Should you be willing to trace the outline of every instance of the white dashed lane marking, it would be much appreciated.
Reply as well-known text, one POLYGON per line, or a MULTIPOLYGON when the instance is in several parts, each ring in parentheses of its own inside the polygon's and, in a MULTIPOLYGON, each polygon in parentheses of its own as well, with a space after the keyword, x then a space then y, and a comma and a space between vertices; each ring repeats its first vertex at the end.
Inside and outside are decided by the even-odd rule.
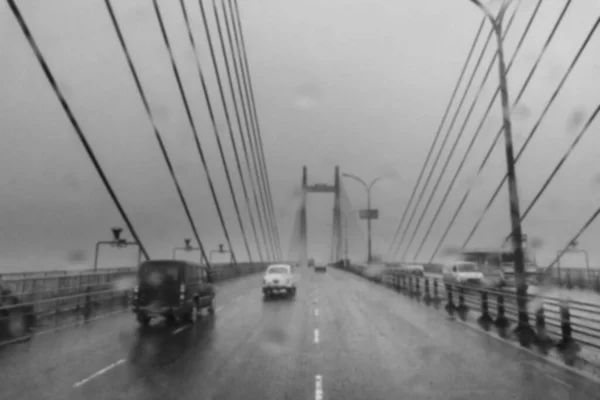
POLYGON ((104 374, 114 368, 126 362, 126 359, 120 359, 114 363, 102 369, 91 375, 86 378, 79 381, 74 384, 73 387, 79 387, 92 380, 104 374))
POLYGON ((320 375, 316 375, 315 378, 315 400, 322 400, 323 398, 322 378, 322 376, 320 375))
POLYGON ((314 341, 317 345, 319 343, 320 339, 319 333, 319 329, 315 329, 314 332, 314 341))

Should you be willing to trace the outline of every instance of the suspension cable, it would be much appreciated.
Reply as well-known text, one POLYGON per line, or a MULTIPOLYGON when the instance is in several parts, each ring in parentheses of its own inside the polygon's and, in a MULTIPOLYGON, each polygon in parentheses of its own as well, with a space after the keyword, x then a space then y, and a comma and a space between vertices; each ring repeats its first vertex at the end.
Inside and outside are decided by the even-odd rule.
MULTIPOLYGON (((256 186, 260 184, 258 176, 258 168, 255 154, 251 147, 251 155, 255 172, 253 172, 250 161, 250 157, 242 128, 240 119, 238 114, 238 125, 247 167, 253 192, 253 195, 259 219, 260 228, 267 252, 271 260, 275 260, 275 246, 273 242, 272 234, 270 231, 266 232, 263 223, 263 219, 267 216, 266 207, 261 197, 262 203, 259 203, 256 186), (261 212, 261 205, 264 212, 264 217, 261 212), (254 179, 254 173, 256 173, 257 180, 254 179)), ((232 19, 231 27, 227 16, 228 14, 225 6, 225 2, 222 2, 222 6, 228 39, 232 55, 232 59, 240 101, 245 123, 246 135, 250 136, 250 128, 247 109, 248 105, 244 98, 244 94, 242 90, 240 74, 238 67, 238 61, 241 67, 241 61, 236 58, 239 57, 239 50, 237 53, 232 40, 231 30, 233 28, 237 43, 237 35, 234 17, 231 10, 229 14, 232 19)), ((233 88, 231 76, 229 74, 229 79, 230 87, 233 88)), ((259 192, 262 187, 259 186, 259 192)))
MULTIPOLYGON (((556 175, 580 140, 587 131, 590 126, 594 121, 600 111, 600 104, 599 104, 586 123, 565 153, 561 158, 542 186, 533 199, 527 207, 525 211, 520 218, 522 222, 537 202, 556 175)), ((503 246, 507 242, 511 235, 508 235, 504 242, 503 246)))
POLYGON ((181 187, 176 175, 171 161, 159 130, 157 126, 146 95, 133 62, 132 58, 123 36, 121 28, 118 22, 112 5, 110 0, 105 0, 105 4, 107 9, 116 34, 128 64, 128 66, 133 78, 147 115, 153 127, 154 134, 166 163, 170 174, 173 181, 194 235, 198 244, 200 251, 208 267, 211 268, 204 246, 197 229, 181 187))
MULTIPOLYGON (((210 119, 213 126, 213 130, 222 162, 228 184, 236 212, 242 233, 246 249, 250 262, 252 262, 252 255, 247 241, 243 223, 239 209, 233 183, 223 148, 223 146, 212 107, 204 75, 199 62, 199 58, 195 41, 191 29, 187 10, 184 1, 180 0, 180 2, 191 47, 194 53, 196 67, 202 87, 204 96, 208 106, 210 119)), ((252 228, 254 228, 254 221, 248 201, 244 177, 240 165, 235 140, 231 132, 232 145, 234 152, 234 156, 238 166, 242 188, 246 198, 252 228)), ((256 238, 258 251, 260 255, 261 253, 255 228, 254 233, 256 238)), ((262 260, 262 255, 259 256, 262 260)))
POLYGON ((576 234, 567 244, 563 249, 563 250, 558 253, 556 257, 548 267, 546 267, 544 272, 548 273, 551 269, 553 267, 557 264, 560 259, 564 254, 570 247, 572 243, 577 241, 579 238, 581 236, 600 214, 600 206, 584 224, 576 234))
MULTIPOLYGON (((226 72, 226 76, 228 81, 236 118, 240 135, 245 146, 245 143, 240 114, 237 102, 237 98, 233 81, 230 65, 227 56, 226 46, 216 5, 213 0, 213 10, 216 23, 219 40, 220 41, 222 54, 226 72)), ((225 12, 224 3, 223 5, 224 18, 230 43, 231 45, 231 36, 229 32, 229 23, 225 12)), ((237 70, 237 66, 235 64, 235 56, 233 53, 233 46, 231 49, 232 62, 237 70)), ((233 131, 230 129, 230 134, 233 141, 233 131)), ((240 174, 241 172, 241 165, 240 167, 240 174)), ((250 168, 248 172, 251 172, 250 168)))
POLYGON ((217 211, 221 223, 224 228, 224 232, 232 257, 234 264, 237 265, 237 259, 233 248, 220 205, 208 166, 204 151, 200 142, 197 130, 191 112, 187 98, 174 57, 173 53, 164 24, 160 10, 156 0, 153 0, 154 9, 158 20, 164 42, 170 57, 171 64, 182 99, 192 131, 195 142, 206 176, 217 211))
MULTIPOLYGON (((441 210, 445 204, 454 185, 480 132, 486 118, 499 93, 499 86, 496 90, 480 123, 472 138, 456 172, 452 179, 432 220, 424 236, 419 245, 416 253, 413 259, 417 259, 436 221, 440 214, 441 210)), ((479 89, 473 101, 465 119, 460 129, 459 134, 455 140, 454 145, 438 179, 434 191, 430 197, 430 202, 433 198, 433 194, 441 181, 442 176, 448 166, 449 161, 464 131, 481 93, 497 57, 497 52, 491 62, 479 89)), ((542 0, 538 1, 521 36, 509 63, 506 70, 507 75, 528 34, 541 6, 542 0)))
MULTIPOLYGON (((393 254, 392 259, 396 259, 397 255, 404 243, 404 240, 416 215, 419 206, 436 167, 446 142, 449 136, 449 130, 445 136, 435 158, 431 169, 427 177, 424 185, 421 189, 413 210, 411 214, 393 254)), ((462 99, 463 102, 478 69, 493 34, 493 30, 490 29, 488 36, 470 77, 465 89, 462 99)), ((459 102, 456 112, 459 112, 462 106, 462 102, 459 102)))
POLYGON ((96 156, 72 111, 45 59, 27 24, 14 0, 8 0, 8 4, 37 59, 45 75, 77 135, 85 149, 87 154, 95 168, 110 196, 132 236, 139 247, 141 252, 146 260, 151 260, 147 251, 123 207, 96 157, 96 156))
POLYGON ((250 71, 248 63, 246 47, 237 0, 234 1, 236 12, 238 28, 240 35, 242 52, 246 75, 246 80, 248 85, 252 108, 252 113, 256 127, 257 145, 260 155, 264 177, 266 183, 265 186, 268 193, 268 201, 272 222, 271 222, 275 232, 275 239, 277 243, 279 257, 281 258, 281 247, 279 239, 280 236, 274 210, 273 199, 267 165, 266 164, 266 158, 264 154, 264 145, 262 141, 262 135, 258 115, 256 108, 256 104, 250 71))
POLYGON ((454 88, 449 101, 447 105, 441 121, 433 140, 416 182, 411 193, 409 200, 402 214, 400 221, 391 241, 386 258, 391 260, 390 257, 396 241, 399 235, 406 217, 407 213, 411 206, 415 195, 419 186, 424 173, 436 145, 452 104, 465 74, 467 66, 471 59, 476 45, 480 38, 484 25, 486 21, 486 17, 484 16, 475 35, 469 51, 454 88))
MULTIPOLYGON (((487 163, 503 131, 503 127, 501 126, 480 165, 476 174, 475 178, 463 196, 460 202, 437 245, 430 258, 430 263, 434 259, 455 222, 458 216, 475 185, 475 181, 479 176, 487 163)), ((567 0, 567 1, 554 25, 535 62, 519 92, 513 104, 513 108, 519 103, 539 65, 562 21, 570 5, 572 0, 567 0)))
MULTIPOLYGON (((537 131, 548 111, 562 89, 564 84, 582 55, 600 23, 600 17, 599 17, 588 33, 586 38, 560 82, 557 88, 552 95, 541 114, 538 120, 532 129, 518 153, 515 159, 515 164, 519 160, 524 151, 537 131)), ((463 248, 466 246, 480 225, 484 217, 496 198, 508 176, 505 174, 500 183, 497 187, 495 191, 464 243, 463 248)))
POLYGON ((274 216, 271 212, 272 209, 268 200, 269 196, 269 192, 261 160, 255 121, 253 111, 256 112, 252 106, 252 102, 250 88, 248 84, 249 72, 245 68, 247 64, 244 63, 244 55, 241 40, 241 21, 239 17, 234 11, 233 6, 230 0, 229 3, 231 11, 232 22, 237 49, 240 57, 240 69, 246 100, 248 107, 249 125, 251 129, 248 135, 249 145, 252 155, 254 158, 255 168, 257 172, 257 180, 261 189, 260 194, 266 220, 267 231, 274 244, 274 250, 277 254, 278 242, 278 234, 276 224, 274 224, 274 216), (235 19, 236 14, 239 19, 235 19))
MULTIPOLYGON (((435 158, 434 163, 419 197, 417 204, 420 204, 424 194, 440 159, 446 143, 449 138, 452 128, 463 105, 469 90, 474 80, 477 71, 483 59, 485 52, 494 33, 493 29, 491 29, 485 43, 484 48, 477 62, 473 72, 466 87, 450 126, 445 135, 440 148, 435 158)), ((509 32, 517 12, 518 7, 515 7, 507 26, 504 36, 505 37, 509 32)), ((402 260, 404 260, 415 236, 414 232, 413 235, 409 241, 402 256, 402 260)), ((412 215, 406 230, 405 235, 410 230, 410 223, 416 214, 418 208, 415 208, 412 215)), ((420 220, 422 220, 424 214, 422 214, 420 220)))

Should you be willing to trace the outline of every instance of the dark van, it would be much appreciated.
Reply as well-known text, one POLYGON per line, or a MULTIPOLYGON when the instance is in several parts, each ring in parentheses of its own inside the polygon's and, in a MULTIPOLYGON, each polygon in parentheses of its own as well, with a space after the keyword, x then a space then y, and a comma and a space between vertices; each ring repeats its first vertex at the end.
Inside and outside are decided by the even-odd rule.
POLYGON ((198 263, 180 260, 154 260, 142 262, 139 266, 137 273, 137 285, 134 289, 132 302, 133 310, 137 317, 138 322, 146 327, 154 317, 164 317, 168 322, 183 321, 193 323, 197 320, 198 314, 201 309, 206 308, 210 314, 214 314, 214 304, 215 290, 210 278, 210 271, 207 267, 198 263))

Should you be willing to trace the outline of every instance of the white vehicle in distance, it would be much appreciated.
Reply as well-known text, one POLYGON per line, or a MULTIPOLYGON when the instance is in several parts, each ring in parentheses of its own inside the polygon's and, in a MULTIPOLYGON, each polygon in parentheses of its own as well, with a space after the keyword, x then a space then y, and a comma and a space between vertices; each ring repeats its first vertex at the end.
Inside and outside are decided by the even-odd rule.
POLYGON ((262 287, 264 298, 267 299, 278 293, 282 293, 288 296, 294 296, 296 293, 296 281, 293 269, 289 264, 275 264, 269 266, 265 272, 263 279, 263 283, 262 287))
POLYGON ((476 263, 461 261, 452 261, 444 264, 443 269, 443 279, 445 283, 449 283, 473 285, 479 285, 484 283, 484 275, 478 268, 476 263))

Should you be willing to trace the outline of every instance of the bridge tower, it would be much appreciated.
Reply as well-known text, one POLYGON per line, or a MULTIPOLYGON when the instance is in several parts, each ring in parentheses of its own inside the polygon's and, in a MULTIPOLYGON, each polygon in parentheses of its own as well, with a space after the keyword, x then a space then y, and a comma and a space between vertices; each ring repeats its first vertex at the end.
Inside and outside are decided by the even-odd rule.
POLYGON ((334 185, 319 183, 311 185, 308 184, 307 167, 303 165, 302 180, 302 197, 300 213, 300 224, 301 262, 306 263, 308 259, 307 199, 308 195, 312 193, 334 193, 333 222, 333 234, 332 252, 331 256, 334 262, 341 258, 342 250, 342 222, 341 199, 341 181, 340 177, 339 166, 336 166, 334 172, 334 185))

